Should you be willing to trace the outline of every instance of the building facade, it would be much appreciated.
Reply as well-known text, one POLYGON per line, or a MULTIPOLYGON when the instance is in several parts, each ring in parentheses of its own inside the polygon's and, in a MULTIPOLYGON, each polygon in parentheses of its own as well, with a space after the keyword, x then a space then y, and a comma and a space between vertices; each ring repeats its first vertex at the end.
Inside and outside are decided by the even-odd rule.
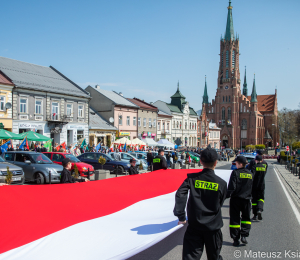
POLYGON ((172 122, 170 127, 172 128, 172 138, 171 142, 173 142, 173 144, 176 139, 180 139, 182 143, 181 145, 185 146, 196 147, 197 145, 197 114, 194 109, 190 107, 186 99, 182 94, 179 89, 179 84, 178 82, 177 90, 175 94, 171 98, 171 103, 167 103, 162 101, 155 101, 154 105, 164 112, 172 115, 172 122))
POLYGON ((88 103, 90 99, 89 94, 61 73, 51 66, 47 67, 1 57, 0 62, 1 71, 14 85, 12 97, 12 114, 13 122, 12 131, 18 134, 27 131, 35 131, 48 137, 51 137, 55 143, 61 143, 67 141, 68 144, 73 144, 82 138, 88 138, 88 103))
POLYGON ((97 84, 95 87, 88 86, 85 91, 89 92, 92 98, 90 102, 90 107, 100 115, 103 119, 111 124, 118 129, 116 136, 116 138, 127 137, 131 140, 138 137, 137 123, 138 115, 138 111, 139 107, 123 97, 122 93, 117 93, 113 91, 104 90, 100 88, 97 84))
POLYGON ((4 74, 0 72, 0 118, 1 128, 6 129, 4 130, 12 131, 12 125, 13 127, 12 120, 12 92, 14 85, 4 74))
POLYGON ((197 137, 198 141, 197 146, 201 148, 205 148, 208 146, 209 130, 209 119, 207 118, 206 111, 205 109, 202 109, 197 119, 197 137))
POLYGON ((157 107, 154 106, 144 101, 137 98, 127 98, 128 100, 139 107, 138 112, 137 128, 138 130, 138 138, 143 139, 148 138, 152 138, 153 140, 157 140, 157 119, 158 111, 157 107))
POLYGON ((277 92, 273 95, 257 95, 256 89, 255 74, 254 77, 251 96, 248 96, 248 92, 246 74, 246 68, 245 71, 243 89, 241 89, 241 85, 239 65, 239 57, 240 53, 239 38, 234 33, 231 2, 229 2, 226 30, 224 38, 221 36, 220 45, 220 58, 218 76, 218 85, 215 98, 210 104, 208 100, 206 81, 205 84, 203 102, 207 116, 211 122, 216 123, 221 129, 220 138, 222 147, 240 148, 250 144, 254 145, 259 144, 265 144, 268 142, 264 137, 268 129, 270 134, 273 133, 272 139, 274 144, 278 141, 277 120, 277 92))
POLYGON ((171 128, 172 122, 172 115, 159 110, 158 114, 157 123, 157 141, 159 141, 161 139, 166 139, 171 142, 172 142, 172 126, 171 128))
POLYGON ((215 149, 220 149, 220 134, 221 128, 218 127, 216 123, 209 123, 209 133, 208 137, 209 143, 210 146, 215 149))

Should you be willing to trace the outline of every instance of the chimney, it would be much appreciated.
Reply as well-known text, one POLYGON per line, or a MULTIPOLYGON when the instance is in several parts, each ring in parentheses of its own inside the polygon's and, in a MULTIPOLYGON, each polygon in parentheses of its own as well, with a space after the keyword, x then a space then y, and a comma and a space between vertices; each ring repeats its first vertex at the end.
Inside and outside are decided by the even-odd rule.
POLYGON ((119 95, 123 97, 123 96, 122 92, 119 92, 119 95))
POLYGON ((151 102, 149 103, 152 105, 155 103, 151 102))
POLYGON ((96 90, 97 89, 100 89, 100 86, 99 85, 95 85, 96 90))

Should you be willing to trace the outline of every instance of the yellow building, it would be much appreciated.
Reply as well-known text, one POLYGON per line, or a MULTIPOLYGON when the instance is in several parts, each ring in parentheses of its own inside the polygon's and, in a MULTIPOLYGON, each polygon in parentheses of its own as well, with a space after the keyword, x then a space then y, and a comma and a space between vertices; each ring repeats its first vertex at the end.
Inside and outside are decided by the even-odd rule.
POLYGON ((12 90, 14 86, 14 85, 5 75, 0 72, 0 128, 4 128, 5 130, 12 131, 12 90))

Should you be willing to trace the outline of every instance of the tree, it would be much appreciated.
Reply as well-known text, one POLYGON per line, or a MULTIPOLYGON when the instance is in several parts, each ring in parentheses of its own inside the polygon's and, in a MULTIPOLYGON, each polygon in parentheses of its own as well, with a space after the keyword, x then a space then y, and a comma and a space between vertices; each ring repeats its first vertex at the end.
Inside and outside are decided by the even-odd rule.
POLYGON ((278 123, 279 129, 281 133, 281 137, 282 145, 287 145, 293 143, 297 138, 298 133, 297 120, 297 111, 288 109, 284 108, 278 112, 278 123))

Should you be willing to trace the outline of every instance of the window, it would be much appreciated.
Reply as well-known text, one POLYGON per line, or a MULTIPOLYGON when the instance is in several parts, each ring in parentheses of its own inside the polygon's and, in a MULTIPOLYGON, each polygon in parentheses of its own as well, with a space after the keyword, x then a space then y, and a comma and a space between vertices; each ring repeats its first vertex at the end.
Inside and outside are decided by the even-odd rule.
POLYGON ((83 118, 83 112, 84 106, 83 105, 79 105, 78 108, 78 117, 83 118))
POLYGON ((143 126, 146 127, 146 118, 144 118, 143 121, 143 126))
POLYGON ((192 124, 190 122, 190 129, 192 129, 192 124))
POLYGON ((71 104, 67 104, 67 108, 66 106, 67 110, 67 115, 68 117, 72 117, 73 111, 73 105, 71 104))
POLYGON ((229 77, 229 73, 227 69, 226 71, 226 79, 230 78, 229 77))
MULTIPOLYGON (((226 67, 229 67, 229 52, 227 49, 226 54, 226 67)), ((227 73, 226 72, 226 74, 227 74, 227 73)), ((226 78, 227 78, 227 77, 226 76, 226 78)))
POLYGON ((225 120, 225 108, 223 106, 222 111, 222 120, 225 120))
POLYGON ((224 54, 223 56, 224 53, 222 51, 221 65, 222 64, 221 66, 224 66, 223 59, 224 54))
POLYGON ((136 117, 133 117, 133 126, 136 126, 136 117))
POLYGON ((232 122, 231 121, 231 109, 232 108, 228 107, 228 121, 232 122))
POLYGON ((40 99, 36 99, 35 102, 35 114, 42 114, 42 100, 40 99))
POLYGON ((165 131, 165 122, 163 122, 162 126, 162 130, 165 131))
POLYGON ((235 52, 233 49, 232 54, 232 67, 236 66, 235 65, 235 52))
POLYGON ((130 126, 130 116, 127 116, 126 125, 129 126, 130 126))
POLYGON ((0 111, 4 111, 5 109, 5 96, 0 96, 0 111))
POLYGON ((160 130, 160 122, 158 122, 157 127, 158 130, 160 130))
POLYGON ((179 122, 177 120, 177 128, 179 128, 179 122))
POLYGON ((20 101, 20 113, 27 113, 27 99, 23 98, 21 98, 20 101))
POLYGON ((180 130, 182 127, 182 122, 180 120, 180 130))
POLYGON ((153 127, 156 127, 156 119, 153 119, 153 127))
POLYGON ((62 162, 64 158, 63 155, 59 154, 53 154, 52 161, 57 162, 62 162))
POLYGON ((167 123, 167 130, 169 130, 169 123, 167 123))
POLYGON ((242 112, 242 102, 240 105, 240 112, 242 112))
POLYGON ((150 117, 149 120, 149 127, 152 127, 152 121, 150 117))
POLYGON ((54 120, 58 120, 59 108, 59 103, 57 102, 52 102, 52 119, 54 120))
POLYGON ((138 127, 141 127, 141 117, 139 117, 138 120, 138 127))
POLYGON ((212 106, 212 113, 214 113, 214 108, 212 106))
POLYGON ((243 130, 247 129, 247 121, 248 120, 244 119, 243 118, 241 127, 243 130))
POLYGON ((227 95, 226 97, 226 103, 227 101, 227 95))
POLYGON ((79 140, 83 138, 84 136, 84 131, 82 130, 77 130, 77 140, 79 140))
POLYGON ((229 96, 228 98, 230 99, 227 101, 231 102, 231 97, 229 96))
POLYGON ((225 101, 225 97, 223 95, 223 103, 225 101))
POLYGON ((187 129, 187 122, 185 122, 185 129, 187 129))
POLYGON ((175 121, 173 121, 173 130, 175 127, 175 121))
POLYGON ((246 106, 244 106, 244 112, 246 112, 246 106))
POLYGON ((122 125, 122 119, 123 121, 122 115, 119 115, 119 125, 122 125))

